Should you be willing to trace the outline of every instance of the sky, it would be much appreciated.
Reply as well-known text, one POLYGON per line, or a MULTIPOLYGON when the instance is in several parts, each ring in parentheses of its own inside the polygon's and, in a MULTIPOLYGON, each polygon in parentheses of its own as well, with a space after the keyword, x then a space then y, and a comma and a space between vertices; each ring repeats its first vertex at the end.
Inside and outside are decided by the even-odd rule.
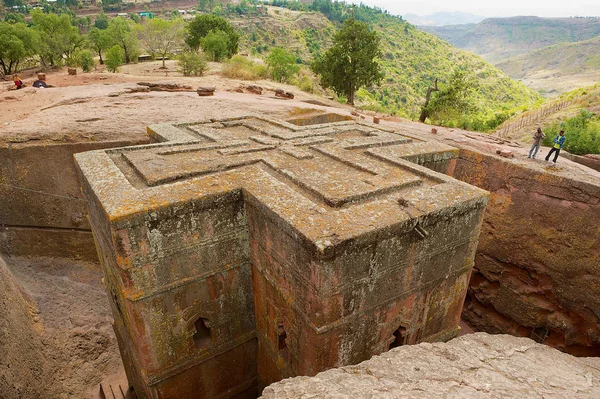
POLYGON ((422 16, 441 11, 460 11, 486 17, 503 17, 525 15, 529 16, 552 17, 587 16, 600 16, 600 0, 499 0, 495 1, 477 0, 433 0, 411 1, 377 0, 345 0, 349 3, 363 3, 367 5, 380 7, 395 15, 401 15, 410 13, 422 16))

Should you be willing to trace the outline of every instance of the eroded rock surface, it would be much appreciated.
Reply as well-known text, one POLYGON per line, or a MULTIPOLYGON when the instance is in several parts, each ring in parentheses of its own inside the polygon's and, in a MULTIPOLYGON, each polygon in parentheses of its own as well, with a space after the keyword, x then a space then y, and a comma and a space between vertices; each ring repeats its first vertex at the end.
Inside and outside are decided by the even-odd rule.
POLYGON ((273 384, 263 391, 262 399, 294 399, 317 398, 322 399, 363 398, 589 398, 600 397, 600 358, 576 358, 525 338, 518 338, 506 335, 489 335, 484 332, 461 337, 446 343, 425 343, 397 348, 357 365, 328 370, 313 377, 297 377, 273 384))

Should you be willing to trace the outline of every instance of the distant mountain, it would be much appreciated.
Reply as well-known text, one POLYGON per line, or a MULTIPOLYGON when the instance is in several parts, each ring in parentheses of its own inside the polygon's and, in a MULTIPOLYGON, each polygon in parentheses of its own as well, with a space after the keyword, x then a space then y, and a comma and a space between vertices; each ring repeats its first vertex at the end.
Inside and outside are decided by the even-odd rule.
POLYGON ((489 62, 497 64, 513 56, 525 53, 562 42, 575 42, 590 39, 600 34, 600 18, 545 18, 522 16, 523 17, 499 18, 489 18, 475 25, 467 25, 447 27, 422 27, 421 29, 437 36, 460 48, 481 56, 489 62))
POLYGON ((562 43, 546 47, 517 56, 510 58, 508 61, 497 64, 498 67, 514 78, 522 79, 534 73, 538 73, 542 70, 550 72, 556 75, 569 75, 594 71, 600 72, 600 36, 585 41, 570 43, 562 43))
POLYGON ((485 17, 457 11, 458 12, 438 12, 424 16, 420 16, 413 14, 407 14, 403 15, 403 19, 414 25, 421 26, 443 26, 450 25, 471 24, 475 24, 485 19, 485 17))

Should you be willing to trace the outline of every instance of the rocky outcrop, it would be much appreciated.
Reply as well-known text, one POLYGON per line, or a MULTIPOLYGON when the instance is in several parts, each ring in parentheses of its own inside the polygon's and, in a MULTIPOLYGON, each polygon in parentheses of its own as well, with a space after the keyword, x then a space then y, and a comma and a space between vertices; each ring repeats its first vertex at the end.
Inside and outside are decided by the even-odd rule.
POLYGON ((455 170, 454 177, 489 191, 491 195, 485 214, 468 295, 462 316, 479 331, 527 336, 570 353, 582 356, 600 356, 600 273, 600 180, 591 172, 583 176, 571 165, 548 166, 540 168, 535 164, 528 168, 516 161, 462 149, 455 170))
POLYGON ((444 397, 467 398, 561 398, 567 399, 600 397, 600 358, 576 358, 525 338, 479 333, 464 336, 446 343, 422 344, 397 348, 357 365, 328 370, 313 377, 295 377, 274 384, 264 389, 262 399, 290 399, 313 398, 327 399, 350 398, 440 398, 444 397))

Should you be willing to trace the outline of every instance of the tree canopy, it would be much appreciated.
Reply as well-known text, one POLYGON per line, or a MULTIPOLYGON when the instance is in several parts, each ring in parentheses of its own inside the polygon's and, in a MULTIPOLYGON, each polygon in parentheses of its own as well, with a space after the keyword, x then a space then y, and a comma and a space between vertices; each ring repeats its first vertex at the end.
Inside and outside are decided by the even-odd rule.
POLYGON ((222 31, 228 36, 227 51, 227 56, 230 57, 238 52, 238 44, 240 36, 226 19, 212 14, 203 14, 197 16, 188 23, 185 41, 188 46, 196 51, 201 47, 203 39, 212 31, 222 31))
POLYGON ((122 48, 124 55, 124 60, 126 64, 137 60, 139 54, 138 45, 138 40, 129 22, 124 17, 117 17, 110 20, 108 27, 106 31, 108 35, 114 43, 122 48))
POLYGON ((19 63, 32 56, 36 53, 38 37, 36 32, 29 28, 24 23, 18 23, 12 24, 4 22, 0 22, 0 65, 4 74, 7 75, 17 71, 19 63))
POLYGON ((155 18, 146 21, 141 27, 138 35, 145 49, 154 56, 159 55, 162 57, 162 67, 165 68, 165 58, 169 53, 183 44, 185 22, 179 18, 172 20, 166 20, 155 18))
POLYGON ((39 46, 39 54, 42 64, 50 66, 60 65, 62 61, 63 57, 71 57, 82 45, 84 40, 76 27, 72 26, 70 16, 67 14, 58 15, 54 14, 44 14, 41 10, 37 9, 31 12, 33 24, 33 28, 39 32, 40 41, 39 46))
POLYGON ((438 91, 434 92, 431 101, 423 107, 421 118, 423 122, 427 117, 433 122, 439 124, 444 124, 451 120, 457 120, 472 111, 474 107, 471 102, 471 95, 473 88, 473 83, 466 72, 459 70, 455 70, 453 75, 446 84, 442 84, 442 87, 438 91))
POLYGON ((353 19, 347 19, 341 29, 335 34, 332 47, 326 51, 324 55, 312 63, 312 68, 315 73, 321 76, 321 84, 325 87, 330 87, 339 95, 345 95, 349 104, 353 104, 356 91, 361 87, 379 83, 383 77, 378 60, 382 55, 379 47, 380 41, 377 33, 370 31, 367 24, 353 19))

